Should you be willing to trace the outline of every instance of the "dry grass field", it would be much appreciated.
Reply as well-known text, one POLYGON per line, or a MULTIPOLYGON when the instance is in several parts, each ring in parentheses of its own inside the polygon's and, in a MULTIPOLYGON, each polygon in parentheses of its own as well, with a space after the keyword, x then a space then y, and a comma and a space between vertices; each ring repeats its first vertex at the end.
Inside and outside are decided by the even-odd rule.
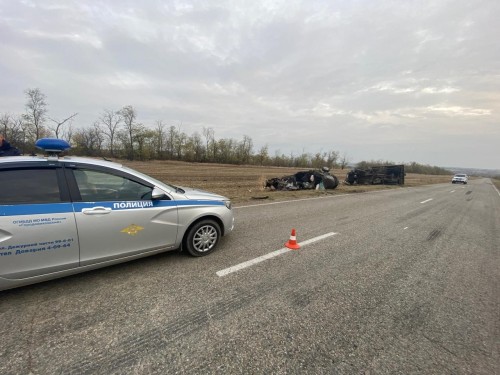
POLYGON ((494 183, 493 184, 498 188, 496 189, 500 189, 500 179, 496 178, 490 180, 494 183))
MULTIPOLYGON (((267 167, 263 166, 243 166, 200 163, 191 163, 171 161, 149 161, 145 162, 133 161, 120 161, 125 165, 147 174, 158 179, 175 185, 192 187, 218 193, 228 197, 236 204, 264 201, 278 201, 320 196, 324 195, 354 193, 385 189, 397 189, 399 186, 365 185, 350 186, 342 183, 348 170, 332 170, 331 173, 337 176, 341 182, 336 190, 327 190, 319 191, 311 190, 289 191, 269 191, 264 188, 265 181, 270 178, 290 175, 305 169, 301 168, 267 167)), ((407 174, 405 187, 450 182, 452 176, 442 176, 407 174)))

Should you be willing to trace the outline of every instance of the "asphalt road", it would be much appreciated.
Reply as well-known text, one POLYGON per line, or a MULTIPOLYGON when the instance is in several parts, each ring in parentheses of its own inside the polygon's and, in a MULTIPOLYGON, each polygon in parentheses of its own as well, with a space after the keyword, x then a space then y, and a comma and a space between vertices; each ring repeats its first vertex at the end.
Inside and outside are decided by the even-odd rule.
POLYGON ((218 251, 205 258, 193 258, 177 253, 169 253, 83 274, 0 293, 0 374, 394 374, 500 374, 500 261, 500 195, 488 179, 471 181, 467 186, 445 184, 368 193, 235 208, 237 223, 235 231, 223 240, 218 251), (292 228, 296 228, 300 251, 279 251, 288 239, 292 228))

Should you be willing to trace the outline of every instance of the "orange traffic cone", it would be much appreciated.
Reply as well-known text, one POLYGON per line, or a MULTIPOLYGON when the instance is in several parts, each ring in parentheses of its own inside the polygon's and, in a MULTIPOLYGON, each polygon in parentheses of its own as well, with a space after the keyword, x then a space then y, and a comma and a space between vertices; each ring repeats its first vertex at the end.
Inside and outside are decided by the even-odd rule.
POLYGON ((290 239, 285 243, 285 247, 289 248, 290 249, 296 250, 300 248, 300 245, 297 243, 296 238, 296 233, 295 229, 292 229, 290 239))

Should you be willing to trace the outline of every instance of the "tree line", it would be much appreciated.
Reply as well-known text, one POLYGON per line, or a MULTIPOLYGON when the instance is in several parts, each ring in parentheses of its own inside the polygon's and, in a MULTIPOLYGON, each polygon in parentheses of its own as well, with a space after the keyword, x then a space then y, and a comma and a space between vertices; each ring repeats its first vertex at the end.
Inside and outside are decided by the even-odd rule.
MULTIPOLYGON (((217 138, 212 127, 203 127, 200 132, 196 131, 192 134, 188 134, 182 130, 182 125, 169 125, 158 119, 152 127, 146 126, 138 121, 137 111, 131 104, 115 110, 104 109, 97 119, 89 126, 75 128, 73 121, 79 113, 73 113, 62 119, 56 119, 49 116, 47 98, 39 88, 26 89, 25 113, 18 115, 0 114, 0 130, 10 142, 25 154, 36 153, 35 140, 46 137, 54 137, 67 140, 71 145, 70 154, 74 155, 135 160, 176 160, 190 162, 199 162, 309 168, 320 168, 324 166, 344 169, 349 163, 347 155, 334 150, 324 152, 291 154, 287 155, 278 151, 271 155, 267 144, 255 150, 251 136, 245 135, 239 140, 231 138, 217 138)), ((417 169, 422 173, 442 174, 444 170, 438 167, 423 166, 416 163, 409 163, 409 173, 417 169)), ((375 165, 381 161, 363 162, 356 164, 360 169, 371 163, 375 165)))
POLYGON ((192 135, 184 132, 181 125, 169 126, 159 119, 151 128, 138 121, 137 110, 130 104, 117 110, 105 109, 90 126, 75 127, 72 122, 78 114, 74 113, 63 119, 55 119, 49 116, 46 96, 38 88, 26 89, 25 113, 16 116, 6 113, 0 115, 0 130, 8 140, 25 154, 36 153, 35 140, 46 137, 54 137, 67 140, 72 146, 70 153, 76 155, 134 160, 177 160, 191 162, 203 162, 233 164, 247 164, 275 166, 319 168, 326 165, 334 167, 347 165, 347 156, 341 157, 338 152, 333 150, 314 154, 306 153, 286 155, 278 151, 270 156, 268 144, 255 150, 252 138, 246 134, 239 140, 232 138, 217 138, 214 129, 210 127, 203 127, 201 132, 195 131, 192 135))

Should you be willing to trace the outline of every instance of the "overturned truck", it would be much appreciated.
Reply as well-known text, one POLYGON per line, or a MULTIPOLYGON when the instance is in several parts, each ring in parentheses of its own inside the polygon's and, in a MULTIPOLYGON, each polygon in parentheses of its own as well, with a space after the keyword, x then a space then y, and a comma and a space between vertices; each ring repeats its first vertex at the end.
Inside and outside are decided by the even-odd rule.
POLYGON ((365 169, 354 169, 347 173, 345 183, 352 185, 359 184, 367 184, 371 185, 378 184, 385 184, 404 185, 405 178, 404 165, 385 165, 383 166, 375 166, 365 169))
POLYGON ((324 167, 320 170, 300 171, 292 175, 268 179, 266 182, 266 188, 273 190, 290 190, 313 189, 323 190, 324 189, 334 189, 338 186, 339 182, 338 178, 330 173, 328 167, 324 167))

